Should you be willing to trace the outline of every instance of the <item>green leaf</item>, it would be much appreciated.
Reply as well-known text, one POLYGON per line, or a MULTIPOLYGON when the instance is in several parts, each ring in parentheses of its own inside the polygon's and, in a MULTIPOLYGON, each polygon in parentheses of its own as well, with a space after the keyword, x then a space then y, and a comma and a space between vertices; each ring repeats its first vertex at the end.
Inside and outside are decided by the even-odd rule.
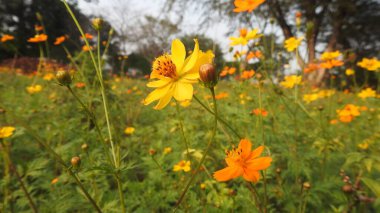
POLYGON ((371 190, 376 196, 377 197, 379 198, 380 196, 380 183, 377 181, 367 178, 362 178, 362 180, 369 189, 371 189, 371 190))

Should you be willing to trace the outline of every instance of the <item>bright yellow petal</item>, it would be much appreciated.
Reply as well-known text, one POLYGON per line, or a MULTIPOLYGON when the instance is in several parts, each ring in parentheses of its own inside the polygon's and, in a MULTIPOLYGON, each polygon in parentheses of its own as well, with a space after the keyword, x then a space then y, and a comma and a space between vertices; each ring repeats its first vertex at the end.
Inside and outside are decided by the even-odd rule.
POLYGON ((194 49, 192 53, 186 60, 186 62, 183 68, 181 73, 178 74, 189 72, 187 71, 191 70, 194 67, 198 59, 199 51, 199 47, 198 40, 196 39, 194 39, 195 43, 194 49))
POLYGON ((178 82, 174 90, 174 98, 178 101, 180 101, 191 100, 193 95, 193 88, 192 84, 182 83, 178 82))
POLYGON ((176 67, 177 71, 177 72, 181 70, 186 56, 186 50, 184 44, 178 39, 174 39, 176 40, 173 40, 171 48, 171 58, 176 67))
POLYGON ((147 87, 161 87, 166 86, 169 82, 170 84, 171 79, 169 78, 163 78, 161 79, 156 81, 152 81, 147 84, 147 87))
POLYGON ((154 108, 154 109, 159 110, 165 107, 171 100, 173 96, 173 86, 172 84, 168 92, 160 99, 158 103, 154 108))
POLYGON ((148 105, 154 101, 159 99, 166 95, 171 87, 171 84, 169 84, 163 87, 158 88, 153 91, 145 98, 144 103, 146 105, 148 105))

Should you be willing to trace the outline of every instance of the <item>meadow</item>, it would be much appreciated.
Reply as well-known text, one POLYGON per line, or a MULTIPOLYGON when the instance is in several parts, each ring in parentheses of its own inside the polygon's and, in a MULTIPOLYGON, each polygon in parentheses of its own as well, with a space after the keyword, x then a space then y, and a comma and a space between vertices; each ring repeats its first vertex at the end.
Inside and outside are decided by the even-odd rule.
MULTIPOLYGON (((185 46, 180 39, 171 40, 168 52, 155 57, 150 75, 133 77, 127 73, 111 74, 104 71, 108 42, 102 43, 83 31, 79 23, 74 21, 82 35, 83 48, 75 53, 68 53, 68 63, 58 68, 45 58, 47 41, 42 30, 36 30, 36 36, 30 40, 41 52, 35 72, 29 72, 11 65, 0 67, 0 149, 1 153, 0 212, 236 212, 380 212, 380 106, 379 101, 380 63, 375 57, 354 59, 338 50, 326 51, 316 60, 288 75, 274 72, 279 67, 275 59, 268 58, 267 50, 258 42, 266 38, 257 30, 240 29, 238 37, 231 38, 231 46, 244 45, 254 41, 254 49, 246 52, 237 52, 233 62, 219 67, 212 61, 221 56, 201 47, 202 43, 195 38, 190 46, 185 46), (317 87, 308 80, 307 74, 315 72, 322 68, 329 73, 326 83, 317 87), (367 77, 361 84, 357 83, 355 73, 367 77), (376 80, 371 84, 368 75, 376 80)), ((290 55, 294 59, 298 57, 298 49, 304 37, 290 37, 279 52, 290 55)), ((102 19, 94 19, 92 23, 94 29, 100 36, 102 19)), ((55 40, 56 45, 63 45, 70 39, 64 36, 55 40)), ((14 40, 3 36, 2 45, 14 40)), ((241 12, 245 12, 241 5, 234 3, 241 12)))

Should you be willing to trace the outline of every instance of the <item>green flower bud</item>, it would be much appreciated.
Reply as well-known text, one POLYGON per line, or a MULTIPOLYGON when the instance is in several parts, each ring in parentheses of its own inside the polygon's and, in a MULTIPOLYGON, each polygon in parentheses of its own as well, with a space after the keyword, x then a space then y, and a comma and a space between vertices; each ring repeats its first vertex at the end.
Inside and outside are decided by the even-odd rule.
POLYGON ((72 78, 71 74, 67 71, 66 71, 61 70, 56 73, 56 78, 58 82, 61 86, 69 86, 72 82, 72 78))

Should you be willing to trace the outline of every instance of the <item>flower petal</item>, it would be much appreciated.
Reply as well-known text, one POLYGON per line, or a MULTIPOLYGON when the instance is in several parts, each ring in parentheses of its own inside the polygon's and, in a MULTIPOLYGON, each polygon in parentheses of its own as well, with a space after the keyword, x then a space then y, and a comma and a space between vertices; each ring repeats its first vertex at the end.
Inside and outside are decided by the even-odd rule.
POLYGON ((259 178, 260 180, 260 173, 256 171, 244 170, 243 177, 244 179, 248 181, 255 182, 255 183, 258 182, 259 178))
POLYGON ((166 94, 160 99, 158 103, 154 108, 154 109, 158 110, 162 109, 171 101, 173 94, 173 85, 166 94))
POLYGON ((272 159, 271 157, 262 157, 254 159, 247 161, 246 162, 246 168, 249 170, 254 170, 258 171, 259 170, 263 170, 267 168, 271 165, 272 159))
POLYGON ((169 82, 170 84, 171 79, 169 78, 163 78, 161 79, 156 81, 152 81, 147 84, 147 87, 153 87, 153 88, 157 87, 161 87, 166 86, 169 82))
POLYGON ((214 173, 214 178, 218 181, 227 181, 234 178, 241 176, 243 173, 243 169, 240 167, 226 167, 226 168, 219 170, 215 172, 214 173))
POLYGON ((193 95, 193 88, 192 84, 177 82, 175 87, 174 90, 174 98, 178 101, 180 101, 191 100, 193 95))
POLYGON ((154 101, 159 99, 166 95, 171 87, 171 84, 169 84, 163 87, 158 88, 153 91, 145 98, 144 103, 146 105, 148 105, 154 101))
POLYGON ((182 68, 183 64, 185 60, 186 54, 186 50, 184 44, 178 39, 174 39, 176 40, 173 40, 171 48, 171 58, 175 65, 178 73, 182 68))
POLYGON ((251 143, 248 139, 242 139, 239 144, 238 149, 241 150, 241 155, 243 159, 247 158, 250 155, 251 151, 252 144, 251 143))
POLYGON ((181 73, 178 74, 189 72, 187 71, 191 70, 194 67, 198 59, 199 51, 199 47, 198 40, 196 39, 194 39, 195 44, 194 49, 192 53, 186 60, 186 62, 183 68, 181 73))
POLYGON ((252 151, 249 157, 251 159, 253 159, 259 157, 263 151, 265 147, 264 146, 260 146, 258 147, 254 150, 252 151))

